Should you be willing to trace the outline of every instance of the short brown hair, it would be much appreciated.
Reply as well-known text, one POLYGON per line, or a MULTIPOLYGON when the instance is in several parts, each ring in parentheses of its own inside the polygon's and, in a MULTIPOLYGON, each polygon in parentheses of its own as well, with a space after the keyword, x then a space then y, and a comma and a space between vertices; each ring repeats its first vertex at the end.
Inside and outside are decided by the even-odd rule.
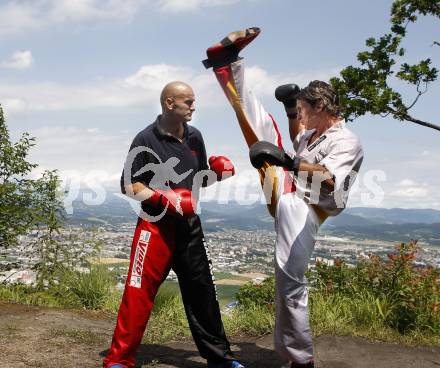
POLYGON ((297 99, 305 100, 307 102, 314 108, 318 102, 321 102, 326 110, 332 115, 338 117, 340 116, 340 112, 339 99, 335 91, 331 85, 325 82, 317 80, 313 80, 315 81, 310 82, 308 86, 302 89, 297 96, 297 99))

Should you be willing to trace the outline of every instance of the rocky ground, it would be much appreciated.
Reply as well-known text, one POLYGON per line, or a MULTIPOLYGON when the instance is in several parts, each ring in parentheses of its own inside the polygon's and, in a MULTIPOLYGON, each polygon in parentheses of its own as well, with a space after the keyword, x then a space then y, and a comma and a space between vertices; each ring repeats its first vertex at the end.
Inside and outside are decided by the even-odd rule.
MULTIPOLYGON (((5 368, 32 367, 67 367, 90 368, 99 367, 110 343, 114 325, 114 318, 100 314, 26 306, 0 302, 0 366, 5 368)), ((367 341, 359 338, 327 336, 321 336, 315 339, 316 367, 322 368, 440 368, 440 347, 411 347, 388 343, 367 341)), ((179 341, 159 345, 143 344, 138 351, 138 367, 179 368, 205 368, 204 360, 199 357, 194 344, 190 341, 179 341)), ((273 351, 271 335, 260 338, 231 338, 235 354, 250 368, 262 367, 266 368, 280 367, 283 363, 273 351)))

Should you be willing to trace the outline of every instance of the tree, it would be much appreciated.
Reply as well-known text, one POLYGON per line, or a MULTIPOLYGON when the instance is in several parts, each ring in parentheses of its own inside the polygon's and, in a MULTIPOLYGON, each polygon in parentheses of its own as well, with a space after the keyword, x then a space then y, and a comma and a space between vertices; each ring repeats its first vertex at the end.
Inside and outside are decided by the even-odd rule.
MULTIPOLYGON (((369 112, 376 115, 386 116, 390 115, 401 121, 408 121, 435 129, 440 131, 440 126, 420 120, 410 115, 409 111, 417 103, 419 99, 428 89, 428 85, 436 80, 438 75, 438 70, 432 66, 429 58, 413 65, 403 62, 398 65, 397 61, 404 57, 406 51, 400 45, 407 32, 408 25, 417 21, 419 15, 425 16, 430 15, 440 19, 440 0, 395 0, 392 5, 391 12, 391 31, 378 39, 372 37, 366 40, 367 51, 360 52, 357 56, 360 66, 348 66, 341 71, 340 77, 332 78, 331 83, 338 93, 343 110, 344 117, 348 120, 352 120, 369 112), (415 87, 417 96, 409 103, 405 103, 400 93, 390 86, 390 82, 393 78, 405 82, 415 87)), ((438 45, 437 40, 428 42, 438 45)))
POLYGON ((89 258, 99 252, 103 242, 92 239, 83 239, 80 234, 72 234, 62 235, 61 230, 65 222, 65 213, 60 199, 59 180, 56 170, 51 171, 45 170, 39 179, 30 179, 29 175, 39 165, 31 163, 27 160, 30 148, 35 145, 35 139, 25 132, 16 143, 12 143, 1 106, 0 107, 0 262, 0 271, 22 267, 22 262, 7 262, 1 259, 1 253, 5 253, 8 249, 18 246, 21 235, 29 235, 32 231, 34 241, 27 243, 23 253, 29 264, 37 273, 37 287, 42 288, 53 285, 60 272, 66 269, 72 270, 79 266, 89 265, 89 258))
MULTIPOLYGON (((0 105, 0 250, 4 250, 16 245, 20 236, 38 228, 43 228, 52 233, 58 230, 63 222, 63 213, 60 201, 56 194, 58 183, 58 177, 55 171, 45 171, 39 179, 30 179, 29 175, 38 165, 29 162, 27 158, 31 147, 35 145, 35 139, 25 132, 17 142, 12 143, 5 120, 2 107, 0 105)), ((17 265, 12 263, 1 263, 0 269, 9 269, 17 265)))

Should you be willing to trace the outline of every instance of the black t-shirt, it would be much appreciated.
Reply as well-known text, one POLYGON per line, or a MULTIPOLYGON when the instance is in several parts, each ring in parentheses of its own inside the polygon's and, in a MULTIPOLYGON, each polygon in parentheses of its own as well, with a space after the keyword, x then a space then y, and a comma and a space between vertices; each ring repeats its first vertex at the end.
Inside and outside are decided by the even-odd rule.
MULTIPOLYGON (((137 134, 132 143, 125 163, 121 178, 121 190, 124 192, 124 174, 127 169, 127 177, 125 181, 129 183, 140 182, 154 189, 166 189, 185 188, 191 190, 193 189, 194 176, 201 170, 208 170, 206 151, 203 139, 199 130, 194 127, 184 124, 184 132, 182 141, 163 131, 159 124, 161 116, 159 115, 155 122, 149 125, 143 130, 137 134)), ((151 212, 151 207, 143 204, 142 208, 146 211, 151 212)))

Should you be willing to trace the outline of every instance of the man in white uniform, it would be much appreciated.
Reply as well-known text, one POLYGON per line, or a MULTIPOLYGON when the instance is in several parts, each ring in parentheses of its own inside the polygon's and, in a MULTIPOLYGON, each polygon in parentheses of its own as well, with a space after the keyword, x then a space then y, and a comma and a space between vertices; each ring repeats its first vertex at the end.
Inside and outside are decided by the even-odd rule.
POLYGON ((294 150, 290 153, 285 153, 276 123, 253 94, 246 86, 244 76, 244 64, 237 54, 261 32, 258 28, 250 28, 242 31, 233 32, 220 42, 207 50, 208 59, 204 61, 206 67, 213 67, 218 80, 236 113, 241 128, 250 150, 251 163, 259 170, 270 213, 275 217, 275 226, 277 235, 275 253, 276 306, 275 345, 277 352, 289 362, 287 367, 313 367, 313 349, 308 314, 308 298, 305 274, 314 247, 316 235, 319 227, 327 217, 336 215, 344 209, 348 198, 348 192, 362 163, 363 153, 359 140, 346 126, 340 115, 337 96, 329 84, 315 80, 302 90, 294 85, 279 86, 275 96, 284 103, 289 122, 289 131, 294 150))

